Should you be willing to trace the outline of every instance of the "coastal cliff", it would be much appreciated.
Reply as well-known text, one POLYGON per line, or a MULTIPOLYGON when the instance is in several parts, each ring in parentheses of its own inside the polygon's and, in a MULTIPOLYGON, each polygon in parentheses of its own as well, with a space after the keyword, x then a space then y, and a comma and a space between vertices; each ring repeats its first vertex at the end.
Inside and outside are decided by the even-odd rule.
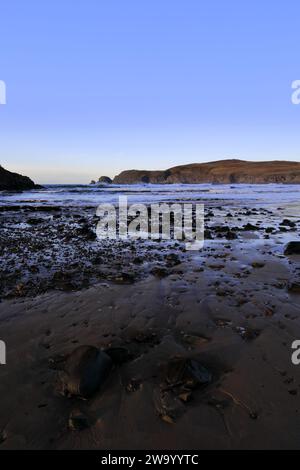
POLYGON ((140 183, 165 184, 179 183, 186 184, 206 183, 225 184, 229 184, 246 183, 250 184, 273 183, 300 184, 300 162, 278 161, 254 162, 232 159, 206 163, 200 163, 190 164, 173 167, 164 171, 134 170, 128 170, 122 172, 114 178, 113 183, 118 184, 136 184, 140 183))
POLYGON ((0 166, 0 191, 6 190, 9 191, 20 191, 24 190, 37 189, 41 187, 37 185, 28 177, 15 173, 9 171, 0 166))

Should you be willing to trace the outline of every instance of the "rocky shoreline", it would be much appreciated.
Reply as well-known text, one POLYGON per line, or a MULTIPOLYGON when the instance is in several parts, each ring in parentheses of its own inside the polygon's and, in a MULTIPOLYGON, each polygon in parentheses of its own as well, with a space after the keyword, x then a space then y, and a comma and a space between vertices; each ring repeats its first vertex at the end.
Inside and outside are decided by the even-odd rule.
MULTIPOLYGON (((0 207, 1 232, 0 237, 0 252, 2 261, 0 269, 0 297, 7 298, 33 296, 52 290, 74 291, 89 287, 103 281, 130 284, 150 274, 161 278, 172 274, 172 269, 191 256, 186 251, 184 241, 140 240, 96 240, 96 226, 99 219, 95 214, 95 207, 82 208, 53 206, 8 205, 0 207)), ((284 208, 273 211, 267 208, 257 208, 221 206, 214 204, 211 208, 206 204, 205 219, 205 247, 201 257, 211 256, 214 249, 210 242, 222 240, 224 247, 230 248, 232 243, 238 244, 245 243, 245 238, 277 241, 278 237, 298 238, 300 220, 284 218, 284 208)))

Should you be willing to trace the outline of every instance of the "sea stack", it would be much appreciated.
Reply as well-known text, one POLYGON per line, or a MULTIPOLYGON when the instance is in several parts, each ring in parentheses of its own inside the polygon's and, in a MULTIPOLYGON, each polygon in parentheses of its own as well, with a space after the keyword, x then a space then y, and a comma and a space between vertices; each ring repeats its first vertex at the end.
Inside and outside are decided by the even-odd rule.
POLYGON ((110 184, 112 183, 112 179, 110 177, 106 176, 101 176, 98 181, 100 183, 110 184))

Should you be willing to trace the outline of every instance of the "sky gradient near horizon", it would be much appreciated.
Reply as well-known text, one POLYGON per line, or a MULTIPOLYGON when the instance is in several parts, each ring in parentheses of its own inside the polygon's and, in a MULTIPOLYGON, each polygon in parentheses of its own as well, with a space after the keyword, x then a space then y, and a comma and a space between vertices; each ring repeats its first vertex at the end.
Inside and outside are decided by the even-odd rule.
POLYGON ((299 21, 300 5, 297 0, 288 0, 284 2, 223 0, 208 1, 192 0, 44 0, 2 0, 0 7, 1 20, 0 35, 0 79, 5 81, 7 88, 7 104, 0 107, 0 163, 9 170, 26 174, 39 183, 86 183, 103 175, 112 176, 125 169, 162 169, 181 164, 231 158, 250 160, 300 160, 300 107, 291 103, 291 83, 300 78, 299 52, 300 34, 299 21))

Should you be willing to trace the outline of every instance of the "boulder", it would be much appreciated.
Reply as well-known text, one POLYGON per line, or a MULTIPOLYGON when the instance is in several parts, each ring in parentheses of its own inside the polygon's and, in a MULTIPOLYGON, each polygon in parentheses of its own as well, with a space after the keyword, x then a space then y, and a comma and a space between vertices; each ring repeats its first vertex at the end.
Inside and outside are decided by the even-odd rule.
POLYGON ((300 254, 300 241, 292 241, 288 243, 285 248, 284 253, 286 255, 300 254))
POLYGON ((112 183, 112 179, 110 177, 106 176, 101 176, 98 181, 100 183, 110 184, 112 183))
POLYGON ((71 396, 78 396, 82 398, 88 398, 94 394, 105 380, 112 366, 112 359, 104 352, 93 346, 79 346, 67 357, 59 374, 60 388, 64 395, 71 396))

